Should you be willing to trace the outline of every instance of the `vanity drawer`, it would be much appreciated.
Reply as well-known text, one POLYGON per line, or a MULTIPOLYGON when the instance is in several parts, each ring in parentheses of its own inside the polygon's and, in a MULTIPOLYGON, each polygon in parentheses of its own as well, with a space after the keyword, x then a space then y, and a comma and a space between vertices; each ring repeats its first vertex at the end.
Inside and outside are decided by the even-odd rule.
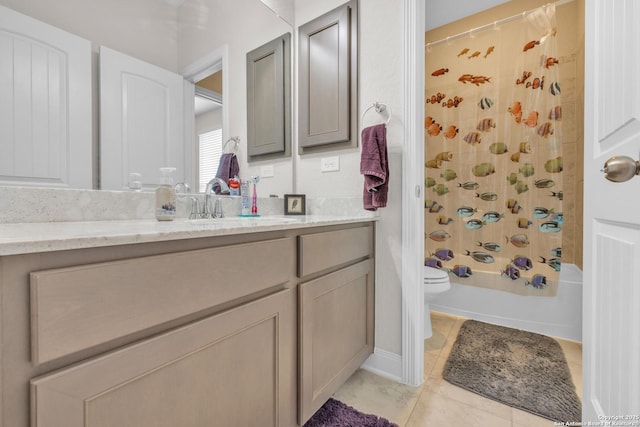
POLYGON ((285 287, 293 279, 295 247, 293 238, 283 238, 253 243, 182 252, 35 272, 31 272, 31 334, 32 362, 36 365, 87 349, 133 333, 253 294, 285 287))
POLYGON ((345 265, 373 255, 373 246, 374 242, 373 225, 305 235, 298 237, 299 252, 298 257, 298 277, 302 277, 335 267, 345 265))

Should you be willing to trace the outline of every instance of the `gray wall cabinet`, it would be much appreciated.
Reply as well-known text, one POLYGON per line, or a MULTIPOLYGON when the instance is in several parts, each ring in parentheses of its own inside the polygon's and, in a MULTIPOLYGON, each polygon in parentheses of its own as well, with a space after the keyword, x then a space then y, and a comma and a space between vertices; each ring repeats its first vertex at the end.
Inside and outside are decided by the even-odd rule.
POLYGON ((314 151, 358 147, 358 120, 357 111, 358 87, 357 83, 358 69, 358 0, 353 0, 299 27, 299 153, 304 154, 314 151))
POLYGON ((248 162, 271 158, 291 156, 291 82, 290 41, 291 35, 287 33, 246 54, 247 55, 247 136, 248 146, 247 150, 248 162))

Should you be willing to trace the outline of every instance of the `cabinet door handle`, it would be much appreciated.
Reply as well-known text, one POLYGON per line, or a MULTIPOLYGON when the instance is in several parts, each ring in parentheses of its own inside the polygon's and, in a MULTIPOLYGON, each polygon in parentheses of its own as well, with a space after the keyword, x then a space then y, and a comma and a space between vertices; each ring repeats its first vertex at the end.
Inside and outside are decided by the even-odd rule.
POLYGON ((635 176, 640 174, 640 161, 637 161, 630 157, 626 156, 613 156, 605 162, 604 167, 601 171, 605 174, 605 178, 613 182, 624 182, 629 180, 635 176))

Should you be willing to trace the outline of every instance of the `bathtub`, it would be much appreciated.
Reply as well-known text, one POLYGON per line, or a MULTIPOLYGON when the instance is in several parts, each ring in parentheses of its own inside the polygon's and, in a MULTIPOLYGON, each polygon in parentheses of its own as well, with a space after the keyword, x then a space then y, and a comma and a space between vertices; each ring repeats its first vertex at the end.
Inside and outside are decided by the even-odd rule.
POLYGON ((557 295, 553 297, 530 297, 517 295, 506 292, 459 284, 452 280, 451 289, 440 296, 430 304, 430 310, 528 331, 579 342, 582 340, 582 272, 576 265, 563 263, 561 269, 557 295))

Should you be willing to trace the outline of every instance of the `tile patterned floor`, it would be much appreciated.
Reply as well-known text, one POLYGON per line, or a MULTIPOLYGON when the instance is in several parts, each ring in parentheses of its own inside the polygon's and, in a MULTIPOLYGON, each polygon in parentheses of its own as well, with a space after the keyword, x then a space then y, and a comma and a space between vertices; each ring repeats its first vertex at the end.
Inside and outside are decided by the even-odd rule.
MULTIPOLYGON (((433 427, 456 426, 493 427, 550 427, 555 424, 551 421, 507 406, 455 386, 442 379, 442 370, 460 328, 465 319, 432 312, 433 337, 425 341, 425 356, 424 360, 425 382, 420 388, 406 386, 362 370, 357 371, 333 397, 366 413, 372 413, 390 420, 402 427, 433 427)), ((581 370, 582 344, 558 339, 568 361, 577 393, 581 398, 582 375, 581 370)))

